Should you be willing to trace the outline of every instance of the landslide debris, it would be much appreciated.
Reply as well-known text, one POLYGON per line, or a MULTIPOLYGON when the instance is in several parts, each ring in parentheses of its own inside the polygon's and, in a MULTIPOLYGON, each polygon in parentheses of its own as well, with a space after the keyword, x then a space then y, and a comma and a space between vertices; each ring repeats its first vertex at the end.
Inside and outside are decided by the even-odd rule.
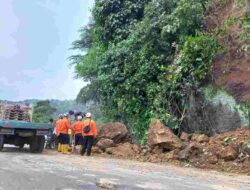
POLYGON ((140 146, 127 141, 121 141, 118 143, 106 143, 111 146, 103 148, 103 140, 101 139, 94 148, 94 152, 97 154, 101 154, 105 156, 120 158, 132 159, 157 163, 164 163, 168 162, 188 167, 196 167, 204 169, 210 169, 228 172, 250 174, 250 128, 240 128, 236 130, 214 135, 211 138, 204 134, 197 134, 199 133, 191 134, 183 133, 178 137, 168 128, 158 120, 156 120, 151 123, 149 131, 149 139, 147 145, 140 146))

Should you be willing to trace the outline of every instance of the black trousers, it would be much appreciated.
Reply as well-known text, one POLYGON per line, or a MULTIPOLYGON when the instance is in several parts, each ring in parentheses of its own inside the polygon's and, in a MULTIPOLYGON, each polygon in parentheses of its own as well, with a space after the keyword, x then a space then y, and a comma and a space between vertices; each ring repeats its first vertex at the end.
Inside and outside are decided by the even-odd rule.
POLYGON ((59 138, 59 143, 64 144, 69 144, 69 135, 67 134, 60 133, 59 138))
POLYGON ((82 147, 81 155, 84 155, 87 149, 87 156, 90 156, 91 155, 91 151, 93 144, 94 140, 94 136, 84 136, 83 139, 83 144, 82 142, 83 149, 82 147))
POLYGON ((75 146, 80 145, 84 144, 83 143, 83 138, 82 134, 75 134, 74 138, 75 142, 75 146))

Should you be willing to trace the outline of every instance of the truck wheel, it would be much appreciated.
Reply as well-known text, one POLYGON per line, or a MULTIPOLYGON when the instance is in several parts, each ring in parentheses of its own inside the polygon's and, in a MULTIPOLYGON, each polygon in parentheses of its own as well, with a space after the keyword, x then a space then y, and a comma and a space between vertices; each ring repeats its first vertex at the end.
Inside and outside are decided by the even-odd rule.
POLYGON ((24 147, 24 143, 20 143, 22 144, 19 144, 19 149, 23 149, 24 147))
POLYGON ((38 153, 42 153, 44 148, 45 141, 45 137, 43 136, 39 136, 37 137, 38 139, 37 152, 38 153))
POLYGON ((4 146, 4 135, 0 135, 0 151, 2 151, 4 146))
POLYGON ((43 151, 44 147, 45 140, 44 136, 35 136, 33 137, 32 138, 32 139, 30 143, 30 151, 33 153, 41 153, 43 151))

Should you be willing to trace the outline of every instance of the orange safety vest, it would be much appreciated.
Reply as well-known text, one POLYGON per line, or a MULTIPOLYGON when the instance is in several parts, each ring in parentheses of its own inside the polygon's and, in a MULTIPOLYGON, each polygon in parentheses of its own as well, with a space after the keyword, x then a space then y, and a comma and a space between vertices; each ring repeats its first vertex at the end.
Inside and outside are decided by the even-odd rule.
POLYGON ((84 126, 82 121, 78 121, 72 126, 71 127, 71 128, 74 132, 74 134, 82 134, 82 131, 84 126))
POLYGON ((60 126, 61 130, 60 128, 60 133, 67 134, 68 134, 68 129, 70 129, 70 123, 68 119, 67 118, 63 118, 61 124, 61 128, 60 126))
POLYGON ((56 122, 56 135, 59 136, 61 128, 62 119, 58 119, 56 122))
POLYGON ((97 135, 97 131, 96 124, 92 119, 90 122, 90 119, 85 119, 87 120, 83 121, 82 135, 85 136, 92 136, 96 137, 97 135), (84 134, 83 129, 87 126, 90 125, 90 131, 87 133, 85 133, 84 134))

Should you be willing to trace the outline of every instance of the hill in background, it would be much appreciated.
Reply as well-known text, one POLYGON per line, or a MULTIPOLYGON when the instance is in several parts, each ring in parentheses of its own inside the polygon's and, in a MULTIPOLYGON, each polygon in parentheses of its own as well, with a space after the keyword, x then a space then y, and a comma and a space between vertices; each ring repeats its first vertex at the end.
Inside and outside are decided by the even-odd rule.
MULTIPOLYGON (((50 105, 56 109, 56 111, 52 116, 53 118, 57 118, 59 114, 67 113, 71 110, 73 111, 77 111, 86 112, 86 110, 88 106, 86 105, 79 104, 74 100, 59 100, 51 99, 53 100, 48 100, 50 101, 50 105)), ((26 104, 31 104, 34 108, 34 105, 38 102, 42 100, 34 99, 28 99, 30 100, 18 101, 16 102, 4 100, 4 102, 9 103, 26 104)))

